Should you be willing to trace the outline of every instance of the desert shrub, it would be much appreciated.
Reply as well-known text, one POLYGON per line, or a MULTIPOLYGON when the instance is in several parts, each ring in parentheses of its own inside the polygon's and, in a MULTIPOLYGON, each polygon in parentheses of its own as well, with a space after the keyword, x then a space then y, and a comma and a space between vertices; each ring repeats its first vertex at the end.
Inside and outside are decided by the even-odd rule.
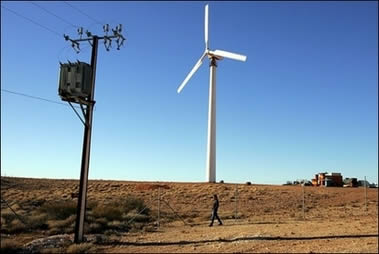
POLYGON ((96 234, 97 233, 102 233, 104 228, 103 229, 103 225, 95 222, 96 223, 92 223, 88 225, 88 233, 96 234))
POLYGON ((114 202, 113 204, 103 205, 102 205, 95 207, 92 211, 92 215, 95 217, 108 219, 106 220, 110 221, 117 220, 121 220, 122 218, 122 210, 118 204, 117 206, 114 202))
POLYGON ((22 250, 22 246, 20 242, 12 239, 1 239, 1 253, 6 254, 20 253, 22 250))
POLYGON ((113 229, 117 230, 120 229, 121 222, 116 220, 114 221, 108 222, 107 226, 108 226, 109 229, 113 229))
POLYGON ((48 232, 49 235, 53 235, 62 234, 63 233, 61 229, 57 228, 51 228, 48 232))
POLYGON ((123 202, 122 201, 122 206, 124 210, 125 213, 127 213, 133 210, 136 210, 138 213, 142 211, 141 215, 142 214, 147 215, 150 213, 150 209, 146 207, 146 206, 143 200, 132 196, 127 196, 123 202))
POLYGON ((46 229, 48 228, 47 221, 48 216, 45 214, 40 214, 38 215, 28 216, 26 221, 28 225, 31 229, 46 229))
POLYGON ((49 230, 49 234, 52 235, 52 234, 67 233, 72 233, 74 229, 74 225, 76 217, 76 215, 71 215, 71 216, 67 218, 64 220, 51 220, 47 222, 49 230))
POLYGON ((50 219, 63 220, 71 216, 72 215, 76 214, 76 211, 77 205, 74 201, 70 200, 66 200, 62 201, 57 201, 45 203, 41 206, 40 210, 45 213, 47 214, 50 219))
POLYGON ((272 212, 272 209, 270 208, 264 208, 264 213, 268 213, 272 212))
POLYGON ((156 232, 157 231, 155 227, 150 225, 143 228, 144 233, 145 232, 156 232))
POLYGON ((90 223, 95 221, 95 218, 92 214, 92 210, 91 213, 89 212, 86 213, 86 221, 90 223))
POLYGON ((143 224, 145 223, 135 223, 133 224, 132 225, 132 226, 130 230, 131 233, 135 233, 139 232, 143 230, 145 225, 143 224))
POLYGON ((94 221, 97 223, 101 224, 102 225, 106 225, 108 221, 107 220, 106 218, 101 217, 99 218, 98 218, 94 221))
MULTIPOLYGON (((131 226, 128 222, 129 221, 111 221, 113 222, 109 222, 107 226, 109 228, 107 229, 113 230, 127 232, 130 230, 131 226)), ((132 225, 134 224, 132 223, 131 223, 132 225)))
POLYGON ((22 222, 18 219, 16 219, 7 225, 7 231, 9 234, 18 233, 22 232, 27 230, 27 226, 22 222))
POLYGON ((131 221, 136 222, 149 222, 151 221, 151 217, 147 215, 141 214, 131 214, 127 216, 124 218, 128 221, 132 219, 134 219, 131 221))
POLYGON ((145 205, 144 201, 140 199, 131 196, 127 196, 124 200, 119 200, 115 201, 105 204, 97 204, 89 213, 90 220, 88 220, 88 228, 87 226, 88 233, 98 233, 122 231, 128 231, 132 226, 127 223, 133 218, 133 220, 130 224, 141 222, 145 223, 150 221, 151 217, 148 215, 150 211, 145 205))
POLYGON ((115 230, 106 230, 104 233, 105 236, 109 238, 110 238, 110 237, 121 236, 120 232, 119 232, 115 230))
POLYGON ((96 251, 94 245, 91 243, 82 243, 80 244, 73 244, 68 247, 66 251, 68 253, 94 253, 96 251))
POLYGON ((17 211, 21 209, 20 205, 18 204, 14 204, 10 206, 12 207, 11 208, 15 211, 17 212, 17 211))
POLYGON ((5 223, 10 223, 16 218, 18 217, 13 213, 13 212, 9 210, 4 210, 6 211, 2 211, 1 216, 5 221, 5 223))

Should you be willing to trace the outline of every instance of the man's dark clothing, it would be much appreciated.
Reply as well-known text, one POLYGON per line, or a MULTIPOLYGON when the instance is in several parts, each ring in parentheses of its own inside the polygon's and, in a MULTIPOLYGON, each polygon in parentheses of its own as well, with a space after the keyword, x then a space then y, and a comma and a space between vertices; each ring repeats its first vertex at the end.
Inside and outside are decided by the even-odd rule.
POLYGON ((215 199, 213 204, 212 215, 211 220, 211 224, 208 226, 213 226, 214 219, 217 218, 217 219, 219 223, 219 225, 222 225, 222 222, 219 217, 217 213, 219 205, 219 203, 218 199, 215 199))

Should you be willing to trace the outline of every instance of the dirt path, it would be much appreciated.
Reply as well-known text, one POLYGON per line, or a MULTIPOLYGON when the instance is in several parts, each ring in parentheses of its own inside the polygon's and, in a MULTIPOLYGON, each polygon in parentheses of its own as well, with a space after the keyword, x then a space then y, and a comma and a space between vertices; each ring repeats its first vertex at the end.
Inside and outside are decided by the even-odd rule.
POLYGON ((325 221, 296 221, 279 223, 249 223, 245 221, 226 221, 224 226, 208 227, 206 223, 192 227, 179 225, 181 223, 175 223, 168 225, 156 232, 149 232, 123 235, 119 240, 114 241, 111 245, 107 245, 99 250, 106 252, 119 253, 158 252, 219 252, 285 252, 318 253, 332 252, 377 253, 378 245, 378 221, 372 218, 360 218, 349 222, 341 220, 325 221))

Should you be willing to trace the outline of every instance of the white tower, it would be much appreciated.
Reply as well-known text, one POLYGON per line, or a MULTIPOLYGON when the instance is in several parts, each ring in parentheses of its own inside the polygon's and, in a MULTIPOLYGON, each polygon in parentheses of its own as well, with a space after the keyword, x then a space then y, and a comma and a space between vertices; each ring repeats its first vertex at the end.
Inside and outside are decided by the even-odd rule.
POLYGON ((210 71, 209 92, 208 125, 207 148, 207 156, 206 169, 207 181, 212 183, 216 182, 216 74, 217 60, 221 60, 225 58, 242 61, 246 61, 246 56, 225 51, 221 50, 217 50, 213 51, 209 50, 208 35, 208 4, 205 7, 205 51, 201 57, 179 87, 177 91, 179 94, 189 80, 202 64, 204 58, 208 56, 210 63, 210 71))

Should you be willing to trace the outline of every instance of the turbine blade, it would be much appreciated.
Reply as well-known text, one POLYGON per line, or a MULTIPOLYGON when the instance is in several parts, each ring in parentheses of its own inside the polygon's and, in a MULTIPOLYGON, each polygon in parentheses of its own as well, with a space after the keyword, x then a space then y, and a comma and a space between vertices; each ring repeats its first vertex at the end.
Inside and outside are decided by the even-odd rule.
POLYGON ((177 90, 177 93, 180 93, 181 91, 187 83, 189 80, 193 75, 199 68, 201 65, 203 60, 206 55, 206 50, 201 57, 197 62, 190 72, 186 77, 182 83, 177 90))
POLYGON ((247 57, 246 56, 234 53, 221 50, 214 50, 216 51, 212 51, 211 53, 217 56, 219 56, 235 60, 242 61, 246 61, 247 57))
POLYGON ((204 25, 205 25, 204 29, 205 37, 205 46, 207 50, 209 48, 208 37, 208 3, 205 7, 205 20, 204 25))

